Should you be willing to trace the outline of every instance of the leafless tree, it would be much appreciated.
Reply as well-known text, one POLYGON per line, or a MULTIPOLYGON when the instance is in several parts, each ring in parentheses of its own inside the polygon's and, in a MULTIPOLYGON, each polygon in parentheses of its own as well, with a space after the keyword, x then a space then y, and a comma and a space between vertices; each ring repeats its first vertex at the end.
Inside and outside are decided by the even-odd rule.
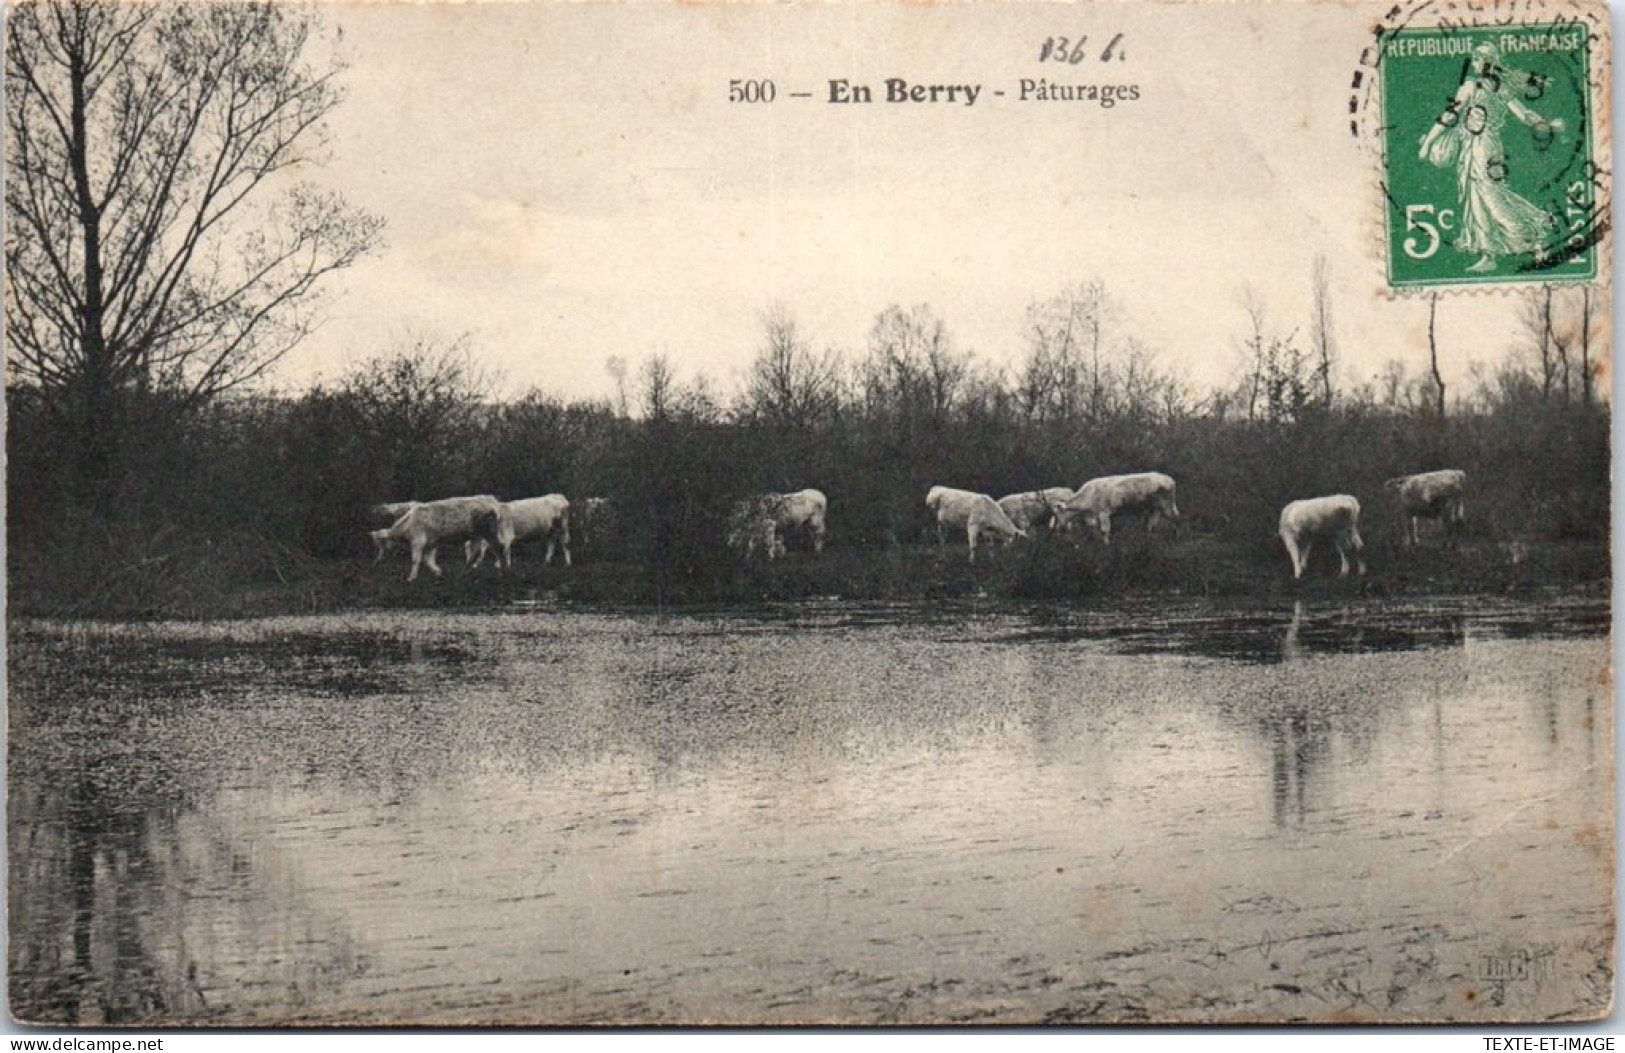
POLYGON ((36 387, 83 442, 87 469, 105 472, 117 441, 117 408, 128 391, 163 391, 184 411, 260 375, 311 331, 319 316, 324 277, 353 263, 380 243, 381 223, 331 193, 289 178, 321 156, 327 143, 324 121, 340 101, 338 61, 307 59, 323 29, 313 13, 282 3, 128 3, 91 0, 37 0, 10 8, 5 42, 7 335, 9 381, 36 387))
POLYGON ((676 372, 668 356, 662 351, 650 355, 645 359, 640 370, 642 406, 646 418, 655 421, 665 420, 671 417, 676 409, 679 393, 676 372))
POLYGON ((1581 383, 1583 404, 1589 407, 1594 402, 1594 379, 1591 352, 1592 308, 1589 286, 1582 285, 1580 290, 1581 296, 1580 302, 1579 331, 1581 383))
POLYGON ((1248 420, 1256 420, 1260 396, 1263 392, 1269 371, 1267 359, 1268 347, 1265 334, 1266 309, 1256 289, 1245 285, 1241 291, 1241 305, 1248 318, 1249 334, 1244 343, 1248 374, 1245 383, 1245 394, 1248 420))
POLYGON ((1020 406, 1030 419, 1074 419, 1084 410, 1092 420, 1104 414, 1110 386, 1108 355, 1106 349, 1107 331, 1115 320, 1115 311, 1102 282, 1096 281, 1074 286, 1049 299, 1031 304, 1027 310, 1026 333, 1028 353, 1017 381, 1020 406))
POLYGON ((841 380, 840 361, 834 353, 817 354, 801 334, 793 317, 781 306, 775 306, 761 316, 765 343, 750 368, 742 407, 747 414, 775 426, 786 428, 805 428, 826 419, 838 409, 841 380))
POLYGON ((1540 393, 1543 400, 1550 400, 1559 380, 1560 364, 1558 350, 1553 337, 1553 289, 1549 286, 1531 294, 1523 302, 1520 312, 1520 321, 1524 331, 1531 342, 1535 353, 1540 393))
POLYGON ((1332 310, 1327 262, 1324 254, 1315 258, 1313 277, 1313 297, 1311 330, 1312 350, 1315 357, 1315 370, 1320 389, 1321 401, 1325 407, 1330 408, 1334 399, 1333 376, 1336 356, 1332 325, 1332 310))
POLYGON ((894 305, 879 313, 871 329, 868 356, 861 368, 862 387, 871 407, 899 414, 906 421, 924 420, 937 428, 945 424, 963 396, 970 369, 970 355, 957 349, 942 319, 928 306, 922 304, 907 310, 894 305))
POLYGON ((1430 295, 1429 306, 1428 337, 1431 377, 1434 400, 1434 412, 1438 419, 1443 420, 1446 413, 1446 389, 1439 367, 1436 334, 1436 319, 1438 296, 1436 292, 1430 295))

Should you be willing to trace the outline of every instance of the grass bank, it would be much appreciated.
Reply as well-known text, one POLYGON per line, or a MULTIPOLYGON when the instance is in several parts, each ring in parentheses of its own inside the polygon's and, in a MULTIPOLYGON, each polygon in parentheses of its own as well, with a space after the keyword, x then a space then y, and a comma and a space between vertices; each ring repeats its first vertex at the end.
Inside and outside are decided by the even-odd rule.
POLYGON ((321 559, 253 539, 180 547, 116 561, 67 560, 12 552, 7 609, 15 616, 102 618, 232 618, 377 609, 478 609, 527 604, 613 606, 736 604, 822 599, 856 602, 928 602, 939 598, 1076 603, 1144 596, 1267 598, 1288 596, 1472 594, 1515 595, 1551 588, 1608 587, 1609 549, 1600 541, 1535 541, 1516 549, 1484 539, 1468 539, 1451 548, 1434 541, 1414 550, 1380 544, 1367 547, 1368 575, 1339 581, 1335 553, 1319 550, 1304 582, 1292 581, 1284 553, 1266 538, 1247 545, 1189 532, 1173 540, 1128 536, 1112 548, 1045 538, 982 554, 971 564, 963 544, 827 549, 822 555, 798 550, 773 563, 714 560, 690 566, 610 559, 588 552, 571 567, 539 565, 540 552, 519 551, 512 569, 464 568, 448 548, 443 554, 444 577, 405 582, 406 561, 399 555, 376 565, 367 557, 321 559))

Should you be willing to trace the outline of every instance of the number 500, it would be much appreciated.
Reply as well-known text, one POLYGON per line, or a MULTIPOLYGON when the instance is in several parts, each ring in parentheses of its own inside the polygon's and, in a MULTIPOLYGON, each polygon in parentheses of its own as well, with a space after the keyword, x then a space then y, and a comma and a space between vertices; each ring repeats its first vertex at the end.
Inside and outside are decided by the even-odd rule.
POLYGON ((773 80, 734 79, 729 82, 729 101, 736 103, 771 103, 776 98, 776 88, 773 80))

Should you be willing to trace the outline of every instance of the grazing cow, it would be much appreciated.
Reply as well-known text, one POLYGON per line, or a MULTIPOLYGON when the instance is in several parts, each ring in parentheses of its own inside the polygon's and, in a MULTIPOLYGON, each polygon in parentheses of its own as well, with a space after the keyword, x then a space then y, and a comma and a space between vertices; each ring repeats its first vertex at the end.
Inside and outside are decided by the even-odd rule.
POLYGON ((945 528, 963 529, 966 533, 969 547, 969 558, 973 563, 979 539, 985 536, 1006 544, 1018 537, 1027 538, 1026 532, 1015 524, 997 502, 987 495, 935 485, 928 493, 925 504, 936 514, 939 544, 945 541, 945 528))
POLYGON ((569 514, 570 504, 563 494, 554 494, 502 503, 494 515, 482 514, 476 524, 476 537, 481 542, 473 566, 482 565, 489 545, 497 548, 496 563, 498 567, 512 567, 511 550, 514 542, 543 537, 547 543, 543 566, 551 564, 556 545, 562 552, 564 566, 571 566, 569 514))
MULTIPOLYGON (((374 521, 386 521, 393 524, 419 504, 416 500, 375 505, 370 510, 374 521)), ((388 528, 371 529, 368 534, 375 547, 375 563, 381 562, 393 544, 388 528)))
POLYGON ((1040 524, 1053 529, 1055 522, 1054 507, 1067 502, 1075 496, 1075 491, 1065 487, 1053 487, 1045 489, 1011 494, 998 500, 998 505, 1018 528, 1030 532, 1040 524))
POLYGON ((749 558, 762 546, 769 561, 787 553, 785 538, 796 535, 808 538, 815 553, 822 553, 826 532, 827 498, 820 490, 805 489, 787 494, 769 493, 737 502, 730 517, 728 540, 729 545, 749 558))
POLYGON ((825 539, 828 501, 824 493, 816 489, 804 489, 796 492, 779 495, 769 495, 777 498, 772 504, 772 514, 782 553, 784 537, 800 534, 809 540, 815 553, 821 553, 825 539))
POLYGON ((1439 519, 1447 533, 1460 527, 1465 519, 1464 501, 1467 478, 1464 471, 1450 469, 1410 475, 1387 480, 1384 487, 1396 494, 1408 523, 1407 537, 1410 545, 1415 547, 1419 542, 1419 520, 1423 518, 1439 519))
POLYGON ((1367 573, 1361 554, 1364 546, 1358 531, 1359 501, 1350 495, 1332 495, 1290 502, 1282 509, 1279 525, 1279 534, 1291 561, 1295 580, 1300 579, 1307 564, 1314 540, 1328 539, 1336 546, 1341 562, 1339 577, 1346 577, 1349 569, 1348 551, 1354 552, 1360 575, 1367 573))
POLYGON ((785 550, 778 528, 776 511, 779 495, 768 494, 739 500, 731 511, 728 522, 727 545, 747 559, 753 558, 758 548, 762 549, 770 561, 784 554, 785 550))
POLYGON ((1113 518, 1122 515, 1145 516, 1148 531, 1154 521, 1161 519, 1177 526, 1180 514, 1176 502, 1176 483, 1167 475, 1156 471, 1096 478, 1088 481, 1068 500, 1052 506, 1057 531, 1070 530, 1079 519, 1095 527, 1105 543, 1110 544, 1113 518))
POLYGON ((419 503, 404 514, 386 532, 381 540, 373 533, 373 538, 385 548, 397 542, 409 545, 412 557, 412 565, 407 580, 416 581, 421 564, 426 563, 437 578, 443 575, 437 561, 437 548, 440 544, 480 540, 478 525, 482 517, 498 515, 501 505, 494 496, 480 495, 419 503))

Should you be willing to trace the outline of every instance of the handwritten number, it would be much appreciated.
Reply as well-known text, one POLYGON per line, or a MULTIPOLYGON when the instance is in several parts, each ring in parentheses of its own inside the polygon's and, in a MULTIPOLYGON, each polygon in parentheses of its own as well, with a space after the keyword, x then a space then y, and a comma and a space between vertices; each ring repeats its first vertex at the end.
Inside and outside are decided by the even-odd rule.
MULTIPOLYGON (((1058 36, 1046 37, 1040 49, 1039 62, 1055 62, 1070 65, 1079 65, 1087 60, 1089 54, 1085 51, 1089 38, 1086 34, 1075 38, 1068 36, 1058 36)), ((1110 40, 1100 55, 1100 62, 1126 59, 1123 49, 1124 35, 1117 32, 1110 40)))

